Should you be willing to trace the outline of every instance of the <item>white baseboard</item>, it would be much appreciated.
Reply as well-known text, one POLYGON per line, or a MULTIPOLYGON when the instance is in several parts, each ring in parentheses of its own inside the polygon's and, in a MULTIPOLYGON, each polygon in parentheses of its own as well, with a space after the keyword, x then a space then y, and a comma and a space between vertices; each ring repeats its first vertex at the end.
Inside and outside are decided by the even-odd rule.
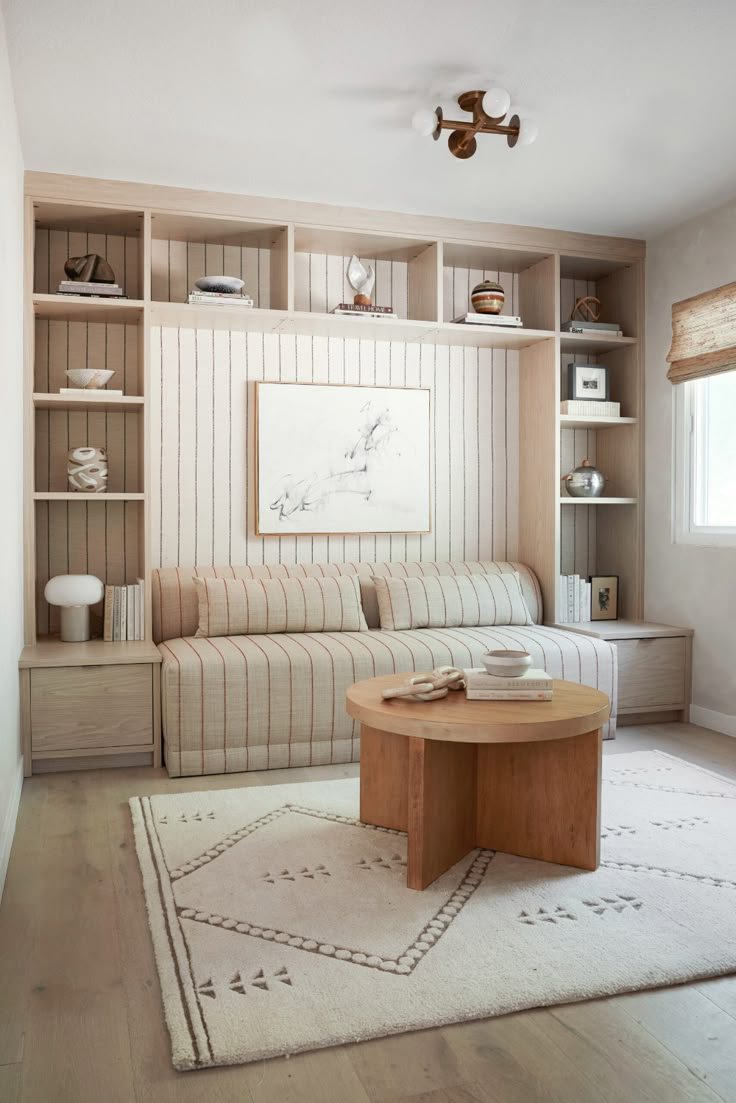
POLYGON ((9 861, 24 778, 23 767, 23 759, 19 758, 17 766, 16 776, 13 786, 4 822, 0 828, 0 899, 1 901, 9 861))
POLYGON ((690 722, 732 737, 736 737, 736 716, 722 713, 695 705, 690 705, 690 722))

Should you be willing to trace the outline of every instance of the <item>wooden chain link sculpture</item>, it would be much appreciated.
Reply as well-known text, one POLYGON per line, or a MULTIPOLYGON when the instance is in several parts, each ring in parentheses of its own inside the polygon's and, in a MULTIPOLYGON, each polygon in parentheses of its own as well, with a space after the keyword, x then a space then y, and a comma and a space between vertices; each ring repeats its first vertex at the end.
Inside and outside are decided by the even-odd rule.
POLYGON ((405 685, 383 690, 382 695, 384 699, 408 697, 414 700, 427 702, 443 698, 448 695, 449 690, 461 690, 465 684, 465 675, 462 670, 451 666, 441 666, 428 673, 417 674, 409 678, 405 685))

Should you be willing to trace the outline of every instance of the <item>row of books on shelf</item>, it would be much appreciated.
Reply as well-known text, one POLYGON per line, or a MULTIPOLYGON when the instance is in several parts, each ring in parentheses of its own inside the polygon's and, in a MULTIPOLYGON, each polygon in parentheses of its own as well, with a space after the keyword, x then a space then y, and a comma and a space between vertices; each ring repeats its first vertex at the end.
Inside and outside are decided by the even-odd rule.
POLYGON ((132 641, 145 639, 145 594, 144 581, 140 579, 133 585, 105 586, 103 636, 104 641, 132 641))
POLYGON ((591 582, 576 574, 561 575, 559 579, 559 608, 561 612, 558 619, 562 623, 574 623, 587 622, 591 620, 592 598, 592 589, 591 582))
POLYGON ((466 695, 467 700, 486 700, 495 701, 512 700, 521 701, 551 700, 553 693, 553 679, 545 670, 536 668, 529 668, 522 675, 514 677, 494 675, 481 668, 474 668, 465 671, 466 695))

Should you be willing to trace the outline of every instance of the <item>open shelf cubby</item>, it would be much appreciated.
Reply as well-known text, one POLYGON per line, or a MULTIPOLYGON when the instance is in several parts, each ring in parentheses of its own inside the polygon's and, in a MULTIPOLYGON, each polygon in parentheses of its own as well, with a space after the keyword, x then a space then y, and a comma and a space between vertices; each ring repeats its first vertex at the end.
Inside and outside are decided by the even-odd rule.
POLYGON ((553 332, 556 327, 554 300, 554 282, 555 258, 533 250, 523 250, 473 243, 445 241, 443 245, 443 320, 449 324, 454 318, 473 311, 470 299, 473 288, 479 283, 487 279, 501 284, 504 289, 505 299, 501 314, 521 316, 524 329, 553 332))
MULTIPOLYGON (((255 308, 266 310, 287 310, 292 306, 289 272, 290 231, 286 225, 252 220, 187 215, 155 210, 151 217, 151 299, 155 302, 167 302, 185 304, 198 279, 208 275, 226 275, 242 279, 245 285, 243 290, 253 298, 255 308)), ((196 317, 197 305, 189 314, 196 317)))
POLYGON ((560 325, 570 320, 575 301, 582 296, 594 296, 600 300, 600 322, 619 324, 623 336, 600 334, 566 334, 561 338, 567 345, 566 352, 579 343, 582 351, 594 351, 598 348, 615 347, 639 337, 641 322, 641 278, 639 266, 611 259, 562 255, 560 259, 560 325))
POLYGON ((350 258, 354 255, 375 271, 373 302, 379 306, 392 307, 398 319, 437 323, 440 245, 435 241, 362 231, 358 232, 297 225, 294 232, 294 305, 297 312, 328 314, 341 303, 352 303, 355 292, 348 281, 346 272, 350 258))

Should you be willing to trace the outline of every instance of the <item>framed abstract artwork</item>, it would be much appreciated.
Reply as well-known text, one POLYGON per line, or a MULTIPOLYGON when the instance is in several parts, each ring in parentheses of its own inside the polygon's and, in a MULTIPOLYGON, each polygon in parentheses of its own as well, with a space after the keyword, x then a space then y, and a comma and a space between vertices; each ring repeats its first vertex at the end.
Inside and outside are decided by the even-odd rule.
POLYGON ((331 384, 277 383, 256 383, 256 533, 262 535, 389 533, 427 533, 431 524, 430 461, 431 408, 429 389, 331 384))

